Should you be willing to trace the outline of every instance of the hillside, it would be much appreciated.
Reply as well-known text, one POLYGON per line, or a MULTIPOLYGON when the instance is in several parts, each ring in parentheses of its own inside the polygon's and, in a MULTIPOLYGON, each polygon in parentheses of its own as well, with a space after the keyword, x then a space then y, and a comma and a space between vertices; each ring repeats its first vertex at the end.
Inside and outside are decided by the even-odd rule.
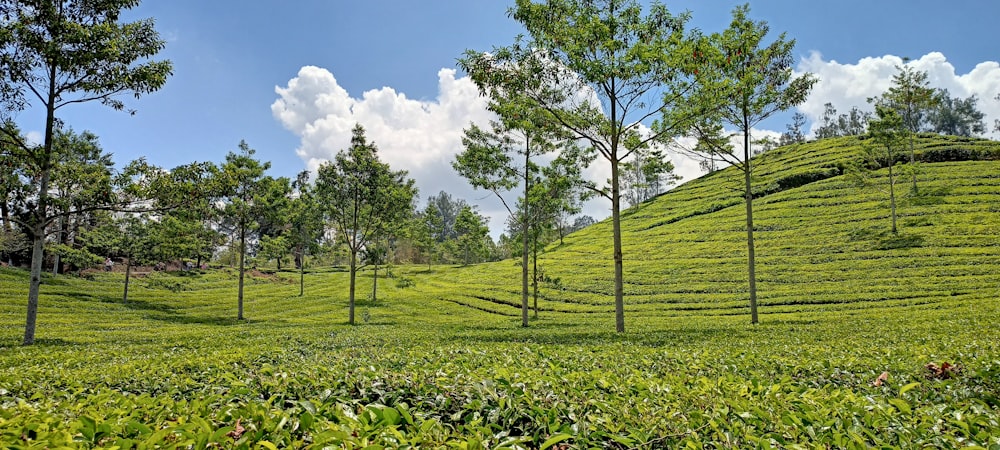
MULTIPOLYGON (((36 346, 19 347, 29 279, 24 271, 0 267, 0 448, 456 448, 990 448, 1000 445, 1000 234, 1000 161, 926 162, 921 178, 923 195, 903 200, 900 238, 890 236, 885 200, 878 191, 857 189, 841 172, 858 148, 854 137, 780 148, 761 156, 756 207, 762 323, 752 327, 747 316, 742 211, 727 170, 697 179, 628 212, 625 219, 626 333, 614 333, 608 223, 601 223, 569 236, 564 245, 550 247, 540 264, 551 281, 542 284, 541 313, 528 329, 518 326, 518 267, 511 261, 471 266, 394 267, 395 278, 380 279, 378 301, 364 300, 371 286, 371 272, 361 274, 358 326, 346 326, 347 274, 337 269, 321 269, 307 274, 305 296, 299 297, 296 273, 251 273, 246 288, 246 321, 236 321, 236 275, 232 269, 150 274, 132 281, 129 304, 121 304, 122 274, 100 272, 86 278, 44 275, 36 346)), ((942 155, 997 154, 998 142, 924 136, 919 140, 923 157, 942 155)))
MULTIPOLYGON (((920 195, 910 196, 907 183, 900 183, 899 236, 891 236, 885 174, 870 188, 859 187, 845 171, 859 151, 860 141, 852 137, 813 142, 775 149, 758 157, 754 189, 758 196, 754 202, 759 300, 762 314, 892 307, 933 308, 997 298, 1000 287, 1000 149, 1000 143, 985 140, 921 135, 916 144, 918 158, 935 161, 965 157, 994 158, 988 161, 950 161, 921 163, 920 195)), ((626 311, 633 317, 748 314, 744 204, 734 188, 741 186, 736 171, 729 168, 692 181, 623 214, 626 311)), ((568 236, 563 245, 551 245, 538 263, 548 278, 557 278, 559 283, 542 283, 542 310, 613 314, 613 282, 609 220, 568 236)), ((464 270, 459 284, 469 306, 505 312, 519 303, 516 267, 507 262, 464 270)))

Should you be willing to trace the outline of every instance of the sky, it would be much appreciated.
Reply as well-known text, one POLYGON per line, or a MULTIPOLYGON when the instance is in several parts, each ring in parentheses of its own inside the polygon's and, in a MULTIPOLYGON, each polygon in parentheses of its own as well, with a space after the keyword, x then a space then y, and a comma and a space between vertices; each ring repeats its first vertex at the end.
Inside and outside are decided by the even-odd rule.
MULTIPOLYGON (((490 219, 494 238, 502 231, 506 212, 491 193, 474 190, 451 169, 451 162, 461 149, 461 130, 472 122, 484 123, 490 118, 477 90, 455 63, 467 49, 482 51, 509 44, 525 30, 506 13, 513 0, 371 0, 363 1, 297 0, 293 2, 214 0, 147 0, 124 16, 129 20, 152 17, 167 46, 158 57, 171 60, 175 71, 162 90, 137 99, 123 98, 135 116, 91 104, 68 106, 60 117, 77 131, 92 130, 120 166, 140 156, 166 168, 197 161, 221 162, 244 139, 260 159, 272 162, 268 175, 293 177, 304 169, 313 170, 348 145, 352 127, 359 122, 393 170, 405 169, 417 182, 423 207, 427 198, 443 190, 476 206, 490 219)), ((829 101, 842 113, 854 106, 870 109, 865 99, 884 92, 903 57, 929 73, 932 87, 948 88, 953 96, 977 95, 989 127, 1000 117, 1000 69, 994 20, 1000 16, 1000 2, 981 0, 844 0, 833 2, 770 0, 751 3, 751 18, 768 21, 773 38, 782 32, 795 40, 796 72, 813 72, 820 80, 806 102, 796 108, 814 122, 829 101)), ((744 1, 714 0, 665 1, 671 13, 691 12, 691 25, 707 33, 723 30, 729 23, 731 9, 744 1)), ((22 129, 37 137, 45 117, 36 109, 21 112, 17 120, 22 129)), ((673 154, 672 159, 684 181, 701 176, 697 162, 673 154)), ((609 201, 597 198, 586 205, 583 212, 600 220, 611 214, 609 201)), ((792 111, 763 123, 758 134, 783 131, 792 111)), ((587 173, 599 181, 607 178, 607 163, 599 159, 587 173)))

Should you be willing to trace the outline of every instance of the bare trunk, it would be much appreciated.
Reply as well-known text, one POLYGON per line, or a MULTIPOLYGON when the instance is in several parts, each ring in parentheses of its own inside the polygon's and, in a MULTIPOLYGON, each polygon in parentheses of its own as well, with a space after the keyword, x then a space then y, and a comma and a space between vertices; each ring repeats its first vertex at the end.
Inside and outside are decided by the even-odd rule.
POLYGON ((528 295, 528 247, 529 243, 528 230, 529 226, 528 203, 528 195, 530 187, 530 174, 528 173, 530 162, 530 154, 529 147, 530 143, 526 139, 524 175, 524 193, 525 205, 521 222, 522 240, 522 271, 521 276, 522 280, 522 327, 528 327, 529 323, 528 310, 529 310, 528 295))
POLYGON ((533 294, 534 318, 537 319, 539 311, 538 306, 538 285, 537 262, 537 240, 533 238, 532 255, 532 274, 533 294))
POLYGON ((300 262, 299 266, 300 274, 300 291, 299 295, 300 297, 304 295, 304 256, 302 256, 300 262))
POLYGON ((917 175, 915 167, 914 132, 911 131, 910 136, 910 159, 912 178, 912 191, 914 194, 918 193, 917 179, 917 175))
POLYGON ((349 307, 349 324, 354 326, 355 320, 355 288, 356 286, 357 252, 352 250, 351 254, 350 263, 349 307))
POLYGON ((123 303, 126 304, 128 303, 128 295, 131 269, 132 265, 131 257, 129 257, 126 263, 126 270, 124 287, 123 296, 123 303))
POLYGON ((377 300, 377 292, 378 270, 378 263, 374 264, 373 275, 372 298, 372 304, 374 305, 377 300))
MULTIPOLYGON (((66 229, 66 221, 65 217, 60 217, 57 234, 56 235, 56 244, 64 244, 66 229)), ((52 275, 56 275, 60 273, 61 256, 57 251, 53 255, 52 275)))
POLYGON ((893 169, 891 163, 888 169, 889 173, 890 195, 891 221, 892 221, 891 230, 893 234, 898 234, 897 226, 896 203, 895 201, 894 188, 895 183, 893 169))
POLYGON ((245 226, 241 226, 240 231, 239 267, 238 298, 238 320, 244 320, 244 282, 245 270, 246 230, 245 226))
POLYGON ((744 167, 746 216, 748 255, 748 264, 750 297, 751 323, 758 324, 757 298, 755 274, 755 249, 753 231, 753 223, 752 204, 753 196, 751 188, 751 184, 752 166, 750 160, 749 126, 746 125, 744 135, 744 167))
POLYGON ((34 342, 40 285, 40 280, 42 268, 44 241, 44 227, 36 225, 34 229, 32 258, 30 276, 29 295, 27 309, 27 315, 23 345, 32 345, 34 342))
POLYGON ((41 160, 41 171, 39 183, 38 201, 35 213, 35 222, 31 226, 33 244, 27 312, 23 345, 32 345, 34 342, 42 266, 44 255, 45 226, 48 204, 48 193, 50 174, 50 160, 52 151, 55 120, 54 116, 56 68, 55 64, 50 64, 49 71, 49 93, 46 105, 46 126, 45 130, 43 154, 41 160))
MULTIPOLYGON (((622 334, 625 330, 623 292, 623 260, 620 217, 620 206, 619 169, 617 161, 614 161, 611 166, 612 172, 611 187, 612 191, 612 214, 613 236, 614 274, 615 275, 614 286, 616 331, 622 334)), ((615 153, 611 156, 617 157, 615 153)))

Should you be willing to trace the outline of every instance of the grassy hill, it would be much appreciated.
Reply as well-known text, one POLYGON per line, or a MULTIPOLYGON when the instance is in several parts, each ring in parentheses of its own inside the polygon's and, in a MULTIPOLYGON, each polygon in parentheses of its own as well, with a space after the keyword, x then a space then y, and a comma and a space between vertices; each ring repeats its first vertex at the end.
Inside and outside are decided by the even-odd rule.
MULTIPOLYGON (((24 271, 0 268, 0 446, 15 448, 296 448, 300 447, 389 448, 743 448, 1000 447, 1000 215, 1000 164, 996 142, 924 136, 918 142, 922 159, 921 195, 902 199, 900 236, 889 235, 887 201, 878 190, 859 189, 843 173, 859 149, 856 138, 833 139, 777 149, 759 157, 755 200, 761 325, 748 325, 743 211, 733 174, 725 170, 688 183, 625 214, 626 334, 614 334, 609 223, 600 223, 551 246, 539 262, 549 280, 541 285, 541 315, 527 330, 518 326, 519 270, 513 261, 462 267, 397 266, 394 279, 381 279, 379 301, 359 304, 359 326, 346 326, 347 277, 342 271, 322 270, 308 274, 306 295, 300 298, 295 274, 254 274, 247 287, 246 322, 235 321, 236 276, 231 270, 152 274, 134 281, 128 305, 120 302, 122 275, 99 273, 88 279, 47 275, 43 282, 36 347, 19 347, 28 282, 24 271)), ((370 287, 371 273, 363 275, 359 293, 370 287)))
MULTIPOLYGON (((918 155, 939 160, 960 150, 980 156, 993 155, 994 160, 923 163, 918 196, 906 195, 908 183, 900 183, 900 235, 890 234, 889 209, 884 177, 871 188, 860 188, 844 171, 856 157, 861 143, 855 138, 833 139, 781 148, 760 156, 754 189, 759 195, 754 204, 759 300, 764 314, 888 307, 947 307, 954 300, 996 300, 1000 271, 1000 160, 1000 148, 996 142, 924 135, 917 142, 918 155)), ((623 214, 626 311, 633 317, 748 314, 744 203, 735 189, 741 185, 734 170, 724 170, 690 182, 623 214)), ((546 276, 560 281, 543 285, 543 309, 568 312, 613 313, 613 270, 608 220, 567 237, 563 246, 553 245, 539 261, 546 276)), ((516 268, 501 263, 467 271, 461 283, 481 301, 468 301, 471 306, 484 307, 483 301, 519 305, 517 283, 497 283, 497 279, 517 280, 516 268)))

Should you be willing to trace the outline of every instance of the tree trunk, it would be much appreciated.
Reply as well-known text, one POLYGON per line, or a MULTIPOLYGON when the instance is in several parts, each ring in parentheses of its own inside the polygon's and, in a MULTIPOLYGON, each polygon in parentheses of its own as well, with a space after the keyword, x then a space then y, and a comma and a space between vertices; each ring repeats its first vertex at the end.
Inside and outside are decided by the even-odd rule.
POLYGON ((896 204, 895 200, 894 189, 895 182, 894 177, 893 168, 890 161, 890 164, 888 170, 889 174, 890 194, 891 222, 892 220, 891 230, 893 234, 898 234, 897 225, 896 204))
POLYGON ((529 204, 527 200, 530 186, 530 174, 528 173, 530 162, 530 157, 529 144, 526 141, 524 175, 524 208, 521 227, 522 235, 522 320, 522 327, 529 327, 528 311, 529 307, 528 298, 528 250, 529 240, 528 236, 529 218, 528 212, 529 204))
POLYGON ((357 252, 353 250, 351 251, 350 266, 349 302, 349 324, 354 326, 355 320, 355 295, 357 259, 357 252))
POLYGON ((537 319, 539 311, 538 306, 538 286, 537 263, 537 239, 533 239, 532 254, 532 272, 533 294, 534 318, 537 319))
POLYGON ((377 261, 374 265, 373 275, 372 298, 372 305, 376 304, 377 298, 377 291, 378 269, 378 265, 377 261))
POLYGON ((751 323, 758 324, 757 299, 755 272, 755 249, 753 231, 753 223, 752 204, 753 196, 751 188, 751 184, 752 166, 750 160, 749 126, 744 126, 744 170, 746 214, 747 237, 748 253, 748 264, 750 297, 751 323))
POLYGON ((912 191, 914 194, 918 193, 917 176, 915 164, 914 135, 915 134, 911 129, 910 136, 910 159, 912 179, 912 191))
POLYGON ((49 69, 49 80, 48 101, 46 105, 46 125, 45 129, 43 154, 40 162, 41 168, 37 206, 35 213, 35 222, 31 226, 33 244, 27 313, 23 345, 32 345, 34 341, 42 266, 44 255, 45 224, 48 204, 48 193, 50 173, 50 161, 53 143, 53 136, 55 121, 54 113, 55 97, 56 67, 53 63, 49 69))
POLYGON ((128 257, 126 264, 126 270, 124 287, 123 296, 123 304, 128 304, 128 295, 130 279, 131 268, 132 266, 131 257, 128 257))
POLYGON ((23 345, 32 345, 34 341, 40 284, 40 280, 42 269, 44 242, 44 227, 37 225, 33 226, 33 246, 30 276, 29 295, 27 309, 27 315, 23 345))
POLYGON ((300 297, 304 295, 304 254, 301 258, 299 266, 300 274, 300 291, 299 295, 300 297))
POLYGON ((244 320, 244 281, 245 271, 246 227, 241 225, 240 230, 239 266, 238 298, 238 320, 244 320))
POLYGON ((614 284, 616 332, 623 333, 625 330, 623 292, 623 261, 620 216, 620 205, 619 170, 616 152, 613 156, 613 161, 611 165, 612 173, 611 185, 612 193, 612 209, 613 243, 614 267, 615 279, 614 284))
MULTIPOLYGON (((57 234, 56 235, 56 244, 64 244, 67 231, 67 225, 65 216, 60 216, 57 234)), ((58 252, 54 252, 53 258, 52 274, 57 276, 60 272, 61 256, 58 252)))

